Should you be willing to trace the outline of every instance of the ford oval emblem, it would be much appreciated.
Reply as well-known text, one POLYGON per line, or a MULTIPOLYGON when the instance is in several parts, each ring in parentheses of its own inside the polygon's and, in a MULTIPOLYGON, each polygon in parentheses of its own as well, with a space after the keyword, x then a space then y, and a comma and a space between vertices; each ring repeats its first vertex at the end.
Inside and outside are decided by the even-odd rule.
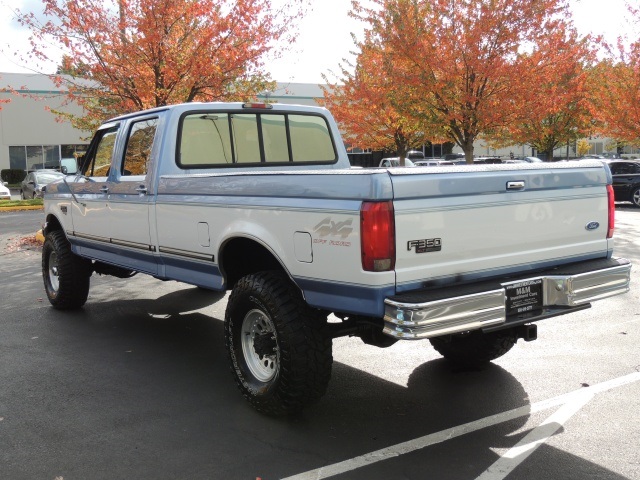
POLYGON ((599 222, 594 221, 588 223, 585 228, 590 231, 598 229, 600 225, 599 222))

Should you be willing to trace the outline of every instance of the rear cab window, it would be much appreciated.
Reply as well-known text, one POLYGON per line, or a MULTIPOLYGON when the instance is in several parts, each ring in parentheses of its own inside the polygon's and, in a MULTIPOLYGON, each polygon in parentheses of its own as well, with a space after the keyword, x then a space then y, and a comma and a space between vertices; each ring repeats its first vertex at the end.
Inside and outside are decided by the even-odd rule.
POLYGON ((302 164, 329 164, 337 162, 338 156, 326 119, 319 115, 263 110, 259 112, 217 112, 208 111, 190 112, 181 116, 177 146, 177 165, 185 169, 233 166, 264 166, 302 164))

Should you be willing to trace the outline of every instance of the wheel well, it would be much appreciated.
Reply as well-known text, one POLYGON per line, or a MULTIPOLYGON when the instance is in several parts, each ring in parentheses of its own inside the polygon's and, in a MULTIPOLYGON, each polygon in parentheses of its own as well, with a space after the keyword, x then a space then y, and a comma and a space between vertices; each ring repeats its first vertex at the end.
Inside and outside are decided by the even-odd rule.
POLYGON ((236 238, 227 242, 220 251, 219 258, 219 263, 221 271, 226 278, 226 284, 228 289, 232 288, 239 279, 249 274, 262 271, 273 270, 285 271, 282 265, 271 251, 256 241, 246 238, 236 238))
POLYGON ((46 217, 46 226, 43 232, 46 236, 46 233, 59 230, 63 230, 63 228, 58 218, 51 214, 46 217))

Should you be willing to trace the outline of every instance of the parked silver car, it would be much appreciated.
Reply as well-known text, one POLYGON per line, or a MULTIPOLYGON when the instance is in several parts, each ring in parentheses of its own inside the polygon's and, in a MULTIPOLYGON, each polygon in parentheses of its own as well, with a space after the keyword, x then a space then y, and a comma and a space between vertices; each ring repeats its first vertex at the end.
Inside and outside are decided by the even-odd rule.
POLYGON ((66 176, 62 173, 54 170, 40 170, 29 173, 21 183, 21 199, 27 199, 40 198, 43 196, 42 187, 66 176))

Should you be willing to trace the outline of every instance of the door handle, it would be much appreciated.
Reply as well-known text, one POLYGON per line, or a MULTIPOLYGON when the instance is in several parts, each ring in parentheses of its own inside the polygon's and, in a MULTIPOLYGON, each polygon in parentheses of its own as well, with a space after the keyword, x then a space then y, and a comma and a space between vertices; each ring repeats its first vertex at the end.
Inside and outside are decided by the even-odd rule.
POLYGON ((135 191, 139 193, 141 195, 146 195, 147 193, 147 189, 145 185, 139 185, 139 186, 135 188, 135 191))
POLYGON ((105 185, 100 188, 100 192, 106 194, 109 192, 109 187, 105 185))
POLYGON ((525 181, 511 181, 507 182, 507 190, 523 190, 525 187, 525 181))

